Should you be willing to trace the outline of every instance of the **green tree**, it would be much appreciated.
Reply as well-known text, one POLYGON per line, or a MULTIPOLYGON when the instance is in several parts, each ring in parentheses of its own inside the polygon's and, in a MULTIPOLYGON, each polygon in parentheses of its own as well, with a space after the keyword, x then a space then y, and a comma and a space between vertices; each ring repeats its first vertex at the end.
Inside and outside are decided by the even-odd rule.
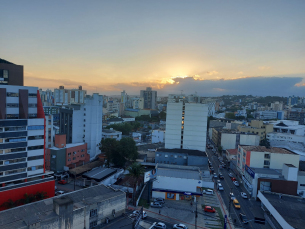
POLYGON ((166 120, 166 112, 162 111, 159 113, 159 118, 162 120, 166 120))
MULTIPOLYGON (((119 141, 115 140, 117 139, 105 138, 107 139, 102 139, 98 146, 99 146, 100 151, 105 153, 107 161, 106 164, 108 168, 111 162, 112 164, 113 162, 113 158, 118 154, 119 148, 119 141)), ((115 162, 119 164, 123 163, 124 162, 118 163, 117 161, 115 162)), ((120 159, 119 157, 118 160, 120 159)))
POLYGON ((136 142, 131 138, 122 138, 120 141, 120 151, 123 157, 127 160, 131 161, 135 161, 137 159, 138 155, 138 149, 136 145, 136 142))
POLYGON ((134 187, 133 198, 133 203, 135 206, 136 194, 136 188, 139 178, 144 174, 144 170, 141 164, 140 164, 136 162, 135 162, 129 167, 128 168, 129 176, 133 177, 134 178, 134 182, 133 187, 134 187))
POLYGON ((33 194, 29 194, 25 193, 24 196, 23 203, 26 204, 30 203, 35 201, 35 196, 33 194))
POLYGON ((8 209, 18 206, 16 204, 16 202, 15 202, 11 199, 7 200, 9 201, 4 202, 1 206, 2 207, 8 209))
POLYGON ((261 146, 265 146, 266 148, 270 148, 270 143, 268 139, 267 138, 263 138, 265 139, 261 140, 259 145, 261 146))
POLYGON ((233 113, 226 113, 225 116, 225 118, 230 119, 235 119, 235 114, 233 113))
POLYGON ((37 201, 42 200, 48 197, 47 192, 41 191, 43 192, 36 192, 35 196, 36 200, 39 200, 37 201))

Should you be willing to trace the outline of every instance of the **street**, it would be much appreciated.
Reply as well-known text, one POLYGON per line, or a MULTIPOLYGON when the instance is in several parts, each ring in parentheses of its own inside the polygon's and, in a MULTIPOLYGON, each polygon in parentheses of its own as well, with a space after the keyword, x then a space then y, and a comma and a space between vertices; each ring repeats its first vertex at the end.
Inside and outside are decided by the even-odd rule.
MULTIPOLYGON (((219 168, 220 163, 218 159, 219 155, 217 153, 216 155, 209 149, 206 150, 208 156, 217 175, 218 175, 220 171, 223 175, 225 179, 220 180, 223 186, 224 190, 219 192, 228 210, 232 220, 235 226, 245 228, 252 228, 257 229, 255 228, 267 229, 272 228, 268 225, 264 225, 258 224, 253 221, 255 216, 258 217, 263 217, 263 211, 260 206, 260 202, 252 199, 246 199, 242 198, 240 192, 244 192, 248 194, 246 190, 241 183, 239 187, 235 186, 232 181, 228 174, 233 171, 228 171, 228 168, 219 168), (230 192, 233 192, 236 198, 240 204, 240 209, 236 209, 231 201, 229 196, 230 192), (250 222, 247 224, 242 224, 239 217, 239 213, 245 214, 250 222)), ((235 178, 237 178, 235 174, 233 173, 235 178)), ((218 178, 214 179, 215 182, 218 178)))

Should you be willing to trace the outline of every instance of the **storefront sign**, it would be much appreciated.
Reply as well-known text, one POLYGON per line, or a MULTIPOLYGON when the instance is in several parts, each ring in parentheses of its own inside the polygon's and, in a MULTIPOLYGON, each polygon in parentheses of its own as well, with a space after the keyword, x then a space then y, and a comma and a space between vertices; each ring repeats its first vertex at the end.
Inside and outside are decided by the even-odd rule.
POLYGON ((255 172, 250 169, 250 167, 248 167, 245 163, 245 169, 252 178, 256 177, 255 176, 255 172))

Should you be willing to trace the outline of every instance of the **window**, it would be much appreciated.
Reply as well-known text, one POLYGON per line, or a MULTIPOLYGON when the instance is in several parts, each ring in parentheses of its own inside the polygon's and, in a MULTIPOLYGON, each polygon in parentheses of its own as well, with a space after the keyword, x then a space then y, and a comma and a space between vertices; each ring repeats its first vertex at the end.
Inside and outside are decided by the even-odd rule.
POLYGON ((41 146, 32 146, 28 147, 28 150, 32 150, 43 149, 44 147, 44 145, 39 145, 41 146))
POLYGON ((86 149, 82 149, 81 152, 84 152, 85 150, 86 149))
POLYGON ((78 152, 74 151, 73 154, 74 155, 78 152))
POLYGON ((44 139, 44 135, 40 135, 36 136, 30 136, 29 135, 28 140, 35 140, 40 139, 44 139))
POLYGON ((71 155, 71 153, 68 153, 69 158, 71 155))
POLYGON ((18 97, 19 95, 20 94, 16 93, 7 92, 7 97, 18 97))
POLYGON ((70 157, 68 160, 69 161, 71 161, 70 157))
MULTIPOLYGON (((28 161, 34 160, 43 159, 44 157, 44 155, 39 155, 41 156, 36 156, 28 157, 28 161)), ((54 156, 55 156, 55 155, 54 154, 54 156)))
POLYGON ((73 157, 73 160, 76 160, 76 157, 73 157))
POLYGON ((40 126, 28 126, 28 130, 43 130, 44 128, 44 126, 42 125, 40 126))
POLYGON ((28 96, 30 98, 36 98, 37 96, 37 94, 35 93, 29 93, 28 96))
POLYGON ((97 209, 91 209, 90 212, 90 217, 98 216, 97 215, 97 209))
POLYGON ((25 167, 24 169, 19 169, 7 171, 6 170, 5 175, 8 175, 16 173, 26 172, 26 171, 25 167))
POLYGON ((270 159, 270 154, 266 154, 263 156, 267 159, 270 159))
POLYGON ((157 158, 159 155, 160 154, 156 154, 157 158))
POLYGON ((94 222, 90 222, 89 229, 92 229, 97 226, 97 221, 92 221, 94 222))
POLYGON ((184 156, 184 159, 187 159, 187 156, 184 156))
POLYGON ((12 108, 18 108, 19 106, 19 104, 17 103, 7 103, 7 107, 12 108))
POLYGON ((82 154, 81 157, 84 157, 86 155, 82 154))
POLYGON ((168 156, 169 155, 165 155, 166 159, 168 156))
POLYGON ((264 163, 264 165, 270 165, 270 161, 265 160, 264 163))

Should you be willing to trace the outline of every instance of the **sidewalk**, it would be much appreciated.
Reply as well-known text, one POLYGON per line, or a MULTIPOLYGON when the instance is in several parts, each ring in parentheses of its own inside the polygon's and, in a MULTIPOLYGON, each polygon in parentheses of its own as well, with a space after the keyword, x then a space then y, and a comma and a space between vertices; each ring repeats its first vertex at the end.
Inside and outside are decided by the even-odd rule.
POLYGON ((223 214, 223 216, 227 215, 228 218, 227 223, 227 228, 234 229, 235 229, 234 225, 230 222, 232 222, 232 220, 233 219, 229 218, 228 210, 225 205, 221 196, 220 194, 219 196, 219 194, 217 191, 215 192, 219 201, 221 210, 223 214))

